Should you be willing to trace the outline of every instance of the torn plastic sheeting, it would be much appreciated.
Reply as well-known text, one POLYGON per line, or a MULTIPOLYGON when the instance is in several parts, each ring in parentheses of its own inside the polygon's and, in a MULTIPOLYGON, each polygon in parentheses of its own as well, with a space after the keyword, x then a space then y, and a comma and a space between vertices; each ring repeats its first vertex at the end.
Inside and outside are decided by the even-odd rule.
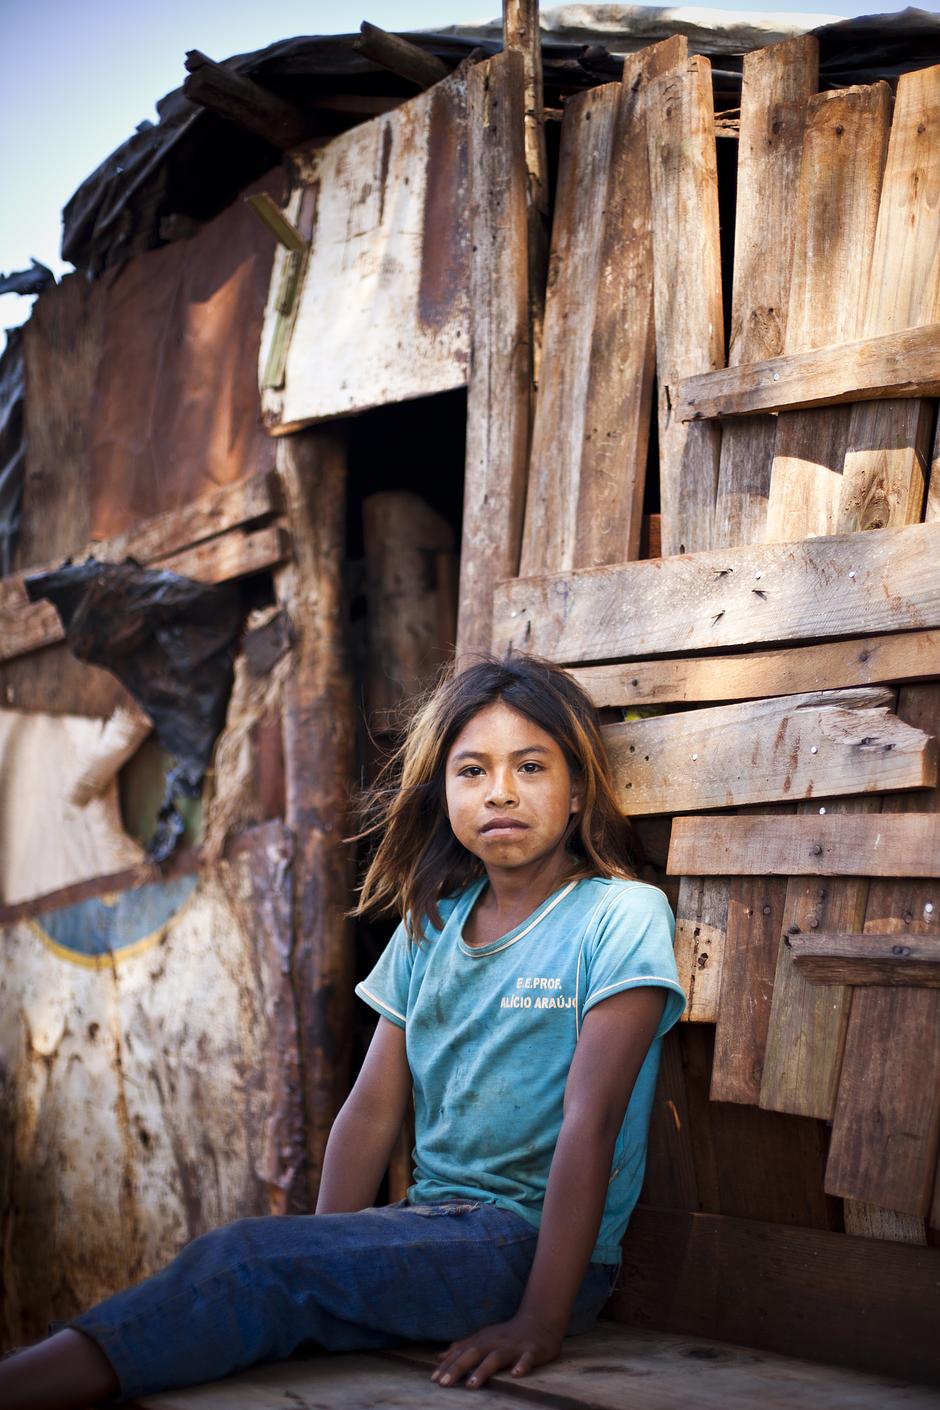
POLYGON ((156 831, 147 848, 148 858, 159 863, 169 856, 185 826, 176 804, 177 797, 197 797, 224 719, 233 680, 234 644, 241 629, 244 611, 238 587, 233 584, 207 585, 165 570, 145 568, 130 559, 120 564, 100 563, 93 558, 80 565, 69 564, 25 580, 29 599, 52 601, 62 621, 69 648, 78 659, 110 670, 151 717, 160 743, 177 761, 168 773, 156 831))

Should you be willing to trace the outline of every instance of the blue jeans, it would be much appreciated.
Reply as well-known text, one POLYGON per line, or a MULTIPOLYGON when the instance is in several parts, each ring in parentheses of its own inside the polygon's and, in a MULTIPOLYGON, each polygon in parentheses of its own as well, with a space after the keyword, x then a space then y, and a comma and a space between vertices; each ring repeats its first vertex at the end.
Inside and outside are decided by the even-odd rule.
MULTIPOLYGON (((220 1378, 259 1362, 283 1359, 306 1348, 346 1351, 382 1348, 411 1341, 450 1341, 512 1316, 520 1303, 534 1255, 538 1232, 514 1212, 465 1200, 417 1206, 402 1203, 349 1214, 247 1218, 197 1238, 157 1275, 110 1298, 68 1324, 93 1339, 109 1359, 119 1380, 122 1399, 220 1378)), ((593 1325, 612 1288, 616 1267, 591 1263, 575 1304, 567 1333, 585 1332, 593 1325)))

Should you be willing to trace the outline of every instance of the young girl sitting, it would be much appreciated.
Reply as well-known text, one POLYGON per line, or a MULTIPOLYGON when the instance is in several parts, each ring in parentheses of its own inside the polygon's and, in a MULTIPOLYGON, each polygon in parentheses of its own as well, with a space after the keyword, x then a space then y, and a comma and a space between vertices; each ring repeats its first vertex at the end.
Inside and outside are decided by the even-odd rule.
POLYGON ((76 1318, 69 1328, 0 1365, 0 1403, 12 1410, 67 1410, 209 1380, 313 1346, 343 1352, 428 1340, 449 1343, 432 1377, 439 1385, 479 1387, 501 1368, 518 1377, 557 1356, 563 1337, 592 1326, 617 1275, 622 1237, 640 1190, 661 1039, 685 1006, 673 959, 671 913, 662 892, 636 879, 594 707, 565 671, 535 658, 483 662, 444 680, 414 719, 397 761, 397 786, 374 791, 371 833, 379 840, 356 910, 395 909, 404 918, 357 994, 380 1015, 367 1058, 328 1140, 316 1215, 249 1218, 196 1239, 164 1271, 76 1318), (416 1126, 414 1183, 405 1202, 371 1208, 414 1091, 416 1126))

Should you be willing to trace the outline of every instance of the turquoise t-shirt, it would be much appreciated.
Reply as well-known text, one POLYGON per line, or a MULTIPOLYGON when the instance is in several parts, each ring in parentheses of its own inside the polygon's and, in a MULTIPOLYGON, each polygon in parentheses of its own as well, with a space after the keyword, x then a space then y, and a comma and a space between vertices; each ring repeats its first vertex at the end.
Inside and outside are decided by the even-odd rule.
POLYGON ((414 1082, 416 1119, 415 1179, 408 1196, 416 1204, 469 1198, 508 1208, 538 1227, 552 1158, 562 1121, 564 1088, 584 1015, 603 999, 633 986, 654 985, 668 990, 662 1021, 638 1076, 615 1148, 608 1195, 592 1261, 618 1263, 622 1238, 642 1185, 648 1126, 663 1034, 679 1019, 686 1004, 673 957, 673 916, 663 893, 643 883, 619 879, 590 878, 564 885, 521 925, 489 945, 471 948, 463 941, 462 926, 485 882, 484 878, 441 905, 442 930, 426 925, 424 941, 416 946, 400 924, 370 975, 355 990, 377 1012, 406 1031, 407 1055, 414 1082))

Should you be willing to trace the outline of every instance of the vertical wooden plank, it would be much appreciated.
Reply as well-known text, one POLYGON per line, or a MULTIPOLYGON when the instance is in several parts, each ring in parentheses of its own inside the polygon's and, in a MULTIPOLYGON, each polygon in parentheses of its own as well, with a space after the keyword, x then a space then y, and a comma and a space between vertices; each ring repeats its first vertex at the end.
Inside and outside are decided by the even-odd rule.
MULTIPOLYGON (((798 197, 797 228, 785 348, 788 353, 849 341, 861 335, 890 119, 890 91, 885 83, 821 93, 809 103, 798 197)), ((779 415, 767 510, 766 542, 790 542, 808 535, 834 533, 851 415, 851 407, 841 407, 779 415)))
POLYGON ((518 52, 522 56, 524 76, 524 142, 527 179, 528 271, 529 316, 533 382, 538 385, 542 345, 549 232, 549 204, 544 119, 542 63, 539 18, 539 0, 503 0, 503 29, 504 51, 518 52))
POLYGON ((555 565, 552 570, 627 561, 639 556, 655 361, 649 165, 647 151, 645 103, 648 82, 688 59, 685 36, 675 36, 625 57, 614 127, 581 445, 578 500, 571 508, 574 515, 572 560, 555 565))
POLYGON ((531 461, 520 569, 522 578, 573 566, 581 452, 585 431, 586 391, 588 386, 612 139, 620 86, 609 84, 578 94, 567 103, 562 129, 544 332, 544 354, 533 431, 531 461))
POLYGON ((470 154, 471 271, 471 364, 468 389, 466 467, 458 617, 458 655, 463 658, 490 648, 492 632, 492 595, 496 581, 517 575, 528 455, 531 384, 529 333, 526 181, 523 109, 524 75, 521 54, 503 53, 473 68, 468 78, 468 123, 470 154))
MULTIPOLYGON (((731 325, 728 365, 732 366, 778 356, 784 352, 790 280, 798 208, 797 195, 807 104, 818 84, 818 40, 809 34, 750 52, 744 56, 739 141, 731 325)), ((776 420, 768 416, 727 420, 723 425, 719 474, 712 547, 719 547, 763 540, 776 420)))
MULTIPOLYGON (((847 321, 858 304, 857 284, 864 284, 873 238, 875 209, 888 125, 887 86, 815 96, 809 104, 800 181, 795 252, 784 348, 789 352, 850 335, 847 321), (847 211, 857 217, 849 232, 842 232, 836 221, 847 211)), ((760 1049, 761 1075, 755 1087, 738 1088, 766 1108, 805 1116, 830 1117, 837 1082, 850 998, 846 990, 824 996, 797 974, 781 934, 791 926, 863 918, 866 884, 851 880, 833 883, 804 876, 786 884, 780 928, 771 936, 760 983, 768 985, 772 997, 760 1049)), ((812 462, 820 444, 844 448, 847 412, 830 409, 779 416, 768 513, 779 521, 783 497, 787 531, 797 540, 815 532, 829 511, 831 490, 812 462)), ((720 1085, 729 1025, 734 1023, 733 1010, 720 1015, 716 1069, 720 1085)), ((828 805, 833 811, 846 806, 837 801, 828 805)))
POLYGON ((659 419, 662 550, 665 556, 696 551, 709 547, 719 462, 719 431, 715 423, 681 423, 671 413, 671 388, 681 377, 716 369, 724 363, 717 177, 711 71, 707 58, 697 56, 650 82, 647 97, 647 127, 652 203, 652 236, 657 369, 659 384, 659 419))
MULTIPOLYGON (((788 934, 825 930, 855 932, 863 928, 869 883, 863 879, 802 876, 788 880, 782 925, 784 937, 778 948, 771 1011, 760 1092, 760 1106, 776 1111, 832 1119, 852 992, 848 987, 812 985, 795 966, 785 940, 788 934)), ((852 812, 879 812, 879 798, 843 799, 827 804, 827 811, 852 812)), ((819 805, 808 801, 797 808, 800 813, 818 813, 819 805)))
POLYGON ((649 176, 644 102, 649 81, 687 59, 686 39, 675 37, 626 57, 622 81, 578 95, 567 104, 562 134, 540 385, 535 416, 521 566, 523 576, 637 558, 639 549, 654 365, 649 176))
MULTIPOLYGON (((937 321, 940 316, 940 228, 937 221, 936 192, 940 183, 940 65, 903 75, 899 80, 882 190, 862 336, 870 336, 937 321)), ((922 509, 932 429, 932 404, 913 400, 858 403, 851 413, 848 451, 845 459, 837 531, 873 528, 918 521, 922 509)))
POLYGON ((746 877, 734 879, 729 890, 728 920, 710 1096, 713 1101, 758 1103, 773 990, 774 959, 782 928, 787 888, 785 877, 746 877))
POLYGON ((676 913, 675 953, 679 979, 688 996, 688 1003, 683 1018, 688 1022, 713 1023, 717 1020, 723 958, 726 941, 729 881, 723 877, 683 877, 680 882, 676 913))
MULTIPOLYGON (((836 1104, 826 1182, 827 1191, 904 1214, 922 1216, 929 1213, 940 1140, 940 992, 924 989, 856 988, 854 990, 836 1104)), ((864 929, 873 933, 940 934, 940 888, 932 881, 871 881, 864 929)), ((940 733, 940 688, 932 684, 906 686, 899 694, 898 716, 933 733, 940 733)), ((936 811, 940 805, 940 788, 885 799, 885 810, 903 812, 936 811)))
POLYGON ((327 1137, 336 1114, 348 1091, 352 1014, 353 952, 347 911, 352 899, 352 850, 342 840, 348 835, 349 807, 354 775, 355 742, 353 682, 346 658, 347 642, 343 583, 346 525, 346 446, 342 430, 322 426, 279 439, 276 456, 293 547, 293 560, 277 573, 278 598, 290 616, 294 634, 295 667, 285 686, 282 721, 286 794, 286 821, 294 836, 294 946, 289 965, 298 1009, 307 1145, 307 1175, 310 1200, 315 1200, 327 1137))

